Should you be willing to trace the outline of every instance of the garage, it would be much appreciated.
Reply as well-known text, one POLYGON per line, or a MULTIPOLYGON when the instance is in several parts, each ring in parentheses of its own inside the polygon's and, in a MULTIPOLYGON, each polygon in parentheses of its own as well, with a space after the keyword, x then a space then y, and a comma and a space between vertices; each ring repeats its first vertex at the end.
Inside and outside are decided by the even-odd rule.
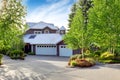
POLYGON ((56 45, 36 45, 36 55, 56 55, 57 53, 56 45))
POLYGON ((60 45, 59 48, 60 53, 59 51, 60 56, 63 56, 68 57, 72 55, 73 51, 72 50, 67 48, 66 45, 60 45))

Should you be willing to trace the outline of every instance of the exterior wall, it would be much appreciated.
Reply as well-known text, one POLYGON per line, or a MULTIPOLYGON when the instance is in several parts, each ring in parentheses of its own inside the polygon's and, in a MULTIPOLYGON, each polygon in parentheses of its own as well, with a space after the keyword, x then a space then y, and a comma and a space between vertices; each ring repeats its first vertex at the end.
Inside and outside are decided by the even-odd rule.
POLYGON ((42 32, 43 34, 45 30, 48 29, 49 31, 49 33, 56 33, 57 31, 58 30, 53 30, 48 27, 47 27, 43 29, 42 32))
POLYGON ((81 50, 79 49, 75 49, 77 50, 73 50, 73 55, 77 54, 81 54, 81 50))
POLYGON ((63 42, 65 41, 62 41, 57 44, 59 45, 67 45, 63 42))
POLYGON ((28 43, 26 43, 24 48, 24 52, 27 53, 31 52, 31 45, 28 43))
MULTIPOLYGON (((75 49, 77 50, 73 50, 73 55, 78 54, 82 53, 81 52, 81 49, 75 49)), ((67 45, 63 42, 65 41, 62 41, 57 44, 58 45, 67 45)), ((58 54, 59 56, 59 53, 58 54)))
POLYGON ((57 56, 59 56, 59 45, 57 45, 57 56))
POLYGON ((48 29, 49 31, 49 33, 56 33, 57 30, 53 30, 47 27, 43 29, 31 29, 27 30, 25 34, 34 34, 34 31, 42 31, 43 34, 44 32, 44 30, 48 29))
POLYGON ((33 53, 36 54, 36 45, 33 45, 33 53))
MULTIPOLYGON (((67 45, 63 42, 65 41, 62 41, 57 44, 58 45, 57 50, 58 48, 57 52, 57 56, 61 55, 60 54, 59 51, 60 53, 59 49, 59 46, 62 45, 67 45)), ((74 52, 72 54, 75 52, 71 51, 74 52)))

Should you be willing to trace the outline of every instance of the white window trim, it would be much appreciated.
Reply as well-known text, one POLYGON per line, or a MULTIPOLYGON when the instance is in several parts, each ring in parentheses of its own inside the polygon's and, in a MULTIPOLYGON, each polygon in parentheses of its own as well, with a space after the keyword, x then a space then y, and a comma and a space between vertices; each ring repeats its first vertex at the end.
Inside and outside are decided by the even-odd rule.
POLYGON ((42 31, 34 31, 34 34, 42 34, 42 31))

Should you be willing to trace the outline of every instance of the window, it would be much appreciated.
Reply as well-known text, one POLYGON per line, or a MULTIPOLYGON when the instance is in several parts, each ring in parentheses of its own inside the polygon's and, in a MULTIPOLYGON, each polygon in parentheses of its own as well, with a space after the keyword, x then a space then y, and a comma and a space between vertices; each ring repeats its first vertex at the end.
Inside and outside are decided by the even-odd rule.
POLYGON ((32 35, 28 38, 30 39, 34 39, 36 36, 37 35, 32 35))
POLYGON ((46 29, 45 28, 44 33, 48 34, 50 32, 48 31, 50 30, 46 29))
POLYGON ((62 46, 60 47, 62 48, 66 48, 66 46, 64 45, 62 46))
POLYGON ((34 31, 34 34, 42 34, 42 31, 34 31))

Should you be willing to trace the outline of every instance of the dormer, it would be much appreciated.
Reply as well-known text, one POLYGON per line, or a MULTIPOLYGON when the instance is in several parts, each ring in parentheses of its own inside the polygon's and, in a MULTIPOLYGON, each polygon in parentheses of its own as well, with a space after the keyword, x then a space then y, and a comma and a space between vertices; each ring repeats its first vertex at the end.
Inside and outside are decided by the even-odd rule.
POLYGON ((49 33, 49 29, 45 29, 44 32, 44 34, 48 34, 49 33))
POLYGON ((66 29, 63 25, 59 30, 60 34, 62 35, 66 33, 66 31, 65 33, 66 29))

